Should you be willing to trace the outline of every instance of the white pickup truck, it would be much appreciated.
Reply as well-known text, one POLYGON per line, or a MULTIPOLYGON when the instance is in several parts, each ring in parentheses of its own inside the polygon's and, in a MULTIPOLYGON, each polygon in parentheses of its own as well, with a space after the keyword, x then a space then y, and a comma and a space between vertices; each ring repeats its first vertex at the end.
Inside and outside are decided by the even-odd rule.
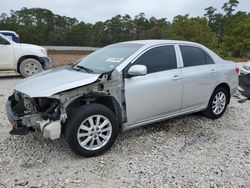
POLYGON ((28 77, 34 75, 47 69, 52 67, 52 62, 51 58, 48 57, 46 49, 42 47, 34 45, 17 43, 2 34, 0 34, 0 72, 3 72, 20 74, 24 77, 28 77))

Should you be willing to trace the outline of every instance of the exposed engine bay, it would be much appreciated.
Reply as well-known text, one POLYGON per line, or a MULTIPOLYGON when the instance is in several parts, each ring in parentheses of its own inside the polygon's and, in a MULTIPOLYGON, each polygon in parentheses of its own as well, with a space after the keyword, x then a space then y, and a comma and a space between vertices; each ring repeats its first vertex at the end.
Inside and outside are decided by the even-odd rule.
POLYGON ((94 102, 102 103, 109 106, 119 119, 120 122, 126 122, 126 116, 123 77, 115 71, 111 74, 103 74, 93 83, 57 93, 49 97, 38 97, 32 98, 27 95, 20 92, 16 91, 10 96, 6 106, 8 116, 10 121, 15 125, 13 129, 10 133, 13 134, 26 134, 32 130, 40 130, 45 138, 55 139, 59 138, 63 130, 63 126, 72 110, 80 106, 94 102))

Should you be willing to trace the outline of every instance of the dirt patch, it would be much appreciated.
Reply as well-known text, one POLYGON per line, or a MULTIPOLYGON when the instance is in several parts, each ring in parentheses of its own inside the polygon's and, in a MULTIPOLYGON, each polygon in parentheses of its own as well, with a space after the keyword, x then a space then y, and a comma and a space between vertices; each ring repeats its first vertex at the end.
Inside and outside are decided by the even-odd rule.
POLYGON ((249 60, 246 58, 242 58, 230 57, 226 57, 223 59, 227 60, 232 61, 236 63, 246 62, 249 60))
POLYGON ((91 51, 62 51, 50 50, 49 49, 48 54, 53 60, 53 64, 55 67, 70 64, 72 64, 77 60, 93 52, 91 51))

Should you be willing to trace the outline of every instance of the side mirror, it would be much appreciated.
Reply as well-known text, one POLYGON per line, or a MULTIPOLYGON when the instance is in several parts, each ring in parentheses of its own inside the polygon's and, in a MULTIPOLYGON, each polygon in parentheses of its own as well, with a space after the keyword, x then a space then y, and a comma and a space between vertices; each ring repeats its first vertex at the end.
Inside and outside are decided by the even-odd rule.
POLYGON ((134 65, 130 67, 128 71, 128 75, 132 77, 133 76, 142 76, 147 74, 147 67, 144 65, 134 65))

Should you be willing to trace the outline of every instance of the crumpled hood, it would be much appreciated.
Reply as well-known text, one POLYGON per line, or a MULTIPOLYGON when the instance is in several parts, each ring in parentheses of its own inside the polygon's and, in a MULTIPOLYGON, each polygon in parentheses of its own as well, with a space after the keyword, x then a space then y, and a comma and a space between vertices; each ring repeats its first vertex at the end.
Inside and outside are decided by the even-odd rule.
POLYGON ((74 70, 72 68, 66 67, 61 67, 63 68, 52 69, 25 79, 21 81, 16 85, 15 90, 25 94, 31 97, 48 97, 59 92, 67 90, 86 85, 92 83, 96 81, 100 75, 101 74, 92 74, 74 70))

